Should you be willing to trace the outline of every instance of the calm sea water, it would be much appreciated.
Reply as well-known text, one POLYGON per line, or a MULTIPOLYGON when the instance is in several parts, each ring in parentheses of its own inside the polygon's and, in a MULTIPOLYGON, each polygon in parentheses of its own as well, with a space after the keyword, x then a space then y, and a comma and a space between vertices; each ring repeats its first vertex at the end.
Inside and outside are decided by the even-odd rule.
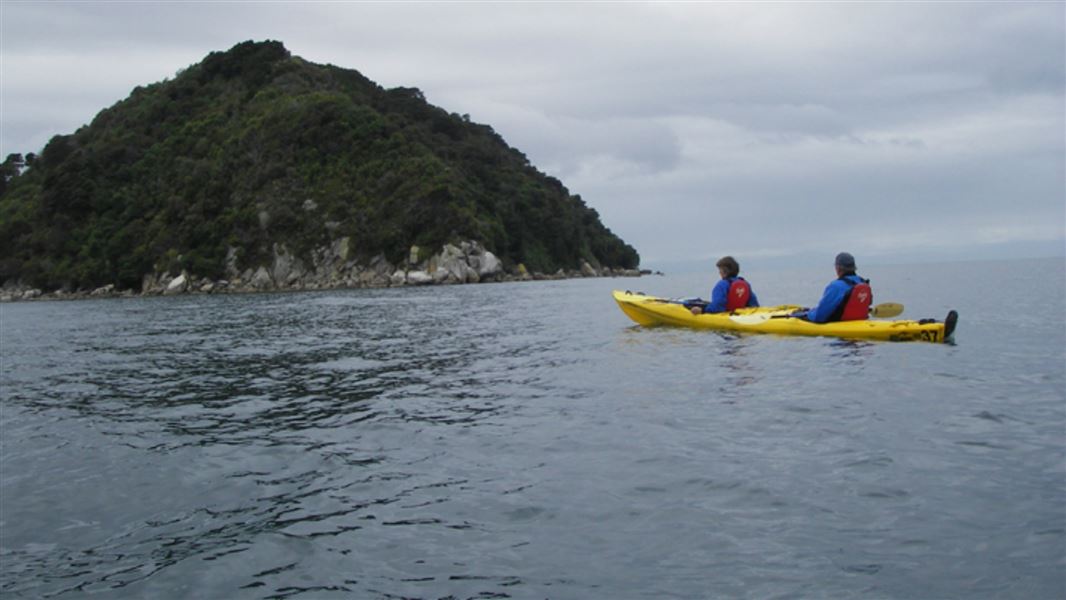
MULTIPOLYGON (((12 304, 0 306, 2 354, 0 429, 0 595, 6 598, 696 598, 1063 598, 1066 590, 1066 280, 1062 259, 869 268, 877 301, 904 302, 907 317, 943 317, 951 307, 961 313, 956 345, 869 343, 635 327, 612 303, 610 289, 637 289, 663 296, 708 295, 712 280, 698 275, 383 290, 12 304)), ((763 303, 814 303, 832 273, 816 270, 747 273, 763 303)))

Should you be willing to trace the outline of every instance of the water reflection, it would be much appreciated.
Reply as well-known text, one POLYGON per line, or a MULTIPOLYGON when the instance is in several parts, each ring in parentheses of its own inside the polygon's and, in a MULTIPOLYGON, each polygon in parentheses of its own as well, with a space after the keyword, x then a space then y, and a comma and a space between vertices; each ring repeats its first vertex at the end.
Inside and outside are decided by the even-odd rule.
POLYGON ((857 368, 863 366, 866 360, 875 354, 875 350, 876 342, 860 340, 842 339, 830 339, 827 343, 830 350, 830 355, 833 359, 841 361, 844 365, 857 368))
MULTIPOLYGON (((503 314, 487 314, 484 319, 459 323, 440 320, 425 327, 426 307, 401 303, 333 301, 293 310, 279 299, 260 303, 255 310, 242 309, 217 319, 199 319, 172 326, 164 333, 156 320, 138 324, 139 336, 128 329, 112 337, 74 340, 76 350, 59 365, 41 365, 37 381, 16 387, 9 400, 31 411, 69 410, 83 417, 103 418, 115 424, 147 424, 168 435, 193 439, 171 443, 236 443, 281 433, 347 426, 369 419, 473 424, 499 414, 501 395, 484 383, 531 385, 530 376, 512 368, 516 362, 507 356, 493 357, 506 331, 491 324, 503 314)), ((513 348, 513 355, 546 357, 551 354, 552 342, 541 340, 513 348)))
POLYGON ((738 398, 746 395, 745 387, 759 383, 761 374, 759 368, 748 355, 748 349, 754 342, 751 336, 722 336, 718 354, 721 358, 719 364, 724 371, 724 380, 717 390, 725 400, 722 401, 728 404, 736 403, 738 398))
MULTIPOLYGON (((127 514, 128 526, 116 531, 87 527, 80 543, 69 536, 62 545, 27 545, 20 541, 37 537, 19 527, 5 527, 4 565, 17 565, 0 579, 0 590, 37 595, 122 589, 178 571, 192 558, 213 562, 242 553, 271 536, 302 540, 341 539, 337 552, 356 553, 355 538, 366 526, 459 532, 480 526, 469 518, 436 510, 470 480, 439 472, 434 466, 445 454, 420 437, 439 427, 466 428, 491 424, 521 408, 513 401, 551 387, 537 372, 560 363, 555 340, 516 334, 496 325, 506 316, 503 303, 472 307, 474 318, 450 319, 446 303, 341 296, 307 304, 300 295, 221 300, 207 312, 189 305, 216 299, 185 299, 185 303, 157 303, 135 312, 109 335, 81 328, 5 376, 7 414, 43 415, 33 426, 39 438, 62 422, 93 425, 82 445, 100 447, 90 438, 99 435, 121 441, 83 481, 99 499, 83 506, 116 504, 103 480, 114 475, 112 464, 138 464, 137 453, 147 453, 171 469, 166 487, 186 508, 160 518, 127 514), (183 461, 200 467, 189 473, 183 461)), ((272 598, 288 595, 278 585, 288 568, 274 565, 248 574, 242 590, 270 586, 272 598)), ((13 514, 32 512, 32 506, 18 506, 13 514)), ((482 575, 467 572, 475 583, 482 575)))

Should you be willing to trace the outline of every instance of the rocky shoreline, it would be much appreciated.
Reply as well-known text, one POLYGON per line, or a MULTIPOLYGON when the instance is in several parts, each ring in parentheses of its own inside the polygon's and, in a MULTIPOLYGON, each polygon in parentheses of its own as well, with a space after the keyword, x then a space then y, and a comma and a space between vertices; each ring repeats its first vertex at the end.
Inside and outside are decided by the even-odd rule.
POLYGON ((237 249, 230 248, 227 258, 226 279, 213 280, 186 272, 172 274, 168 272, 145 274, 140 290, 120 289, 112 284, 89 290, 65 290, 45 291, 27 286, 17 281, 7 281, 0 290, 0 302, 158 296, 162 295, 239 293, 441 285, 493 282, 548 280, 594 277, 638 277, 651 272, 631 269, 596 268, 584 260, 578 270, 560 270, 550 274, 530 272, 521 264, 506 271, 501 261, 478 242, 464 242, 459 245, 445 244, 441 251, 425 258, 423 249, 413 246, 406 261, 395 265, 379 255, 364 264, 349 255, 349 238, 343 238, 312 252, 311 264, 295 256, 282 245, 275 245, 271 264, 241 271, 236 267, 237 249))

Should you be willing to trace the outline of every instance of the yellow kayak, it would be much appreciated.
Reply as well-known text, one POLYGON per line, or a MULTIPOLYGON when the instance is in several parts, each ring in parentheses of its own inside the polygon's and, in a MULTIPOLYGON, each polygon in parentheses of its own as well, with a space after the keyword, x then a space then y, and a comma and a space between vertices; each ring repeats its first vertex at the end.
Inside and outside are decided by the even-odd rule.
POLYGON ((770 333, 786 335, 825 336, 845 338, 890 341, 922 341, 938 343, 951 342, 957 318, 955 311, 951 311, 943 323, 928 318, 920 321, 906 320, 868 320, 833 322, 821 324, 787 316, 802 307, 793 305, 738 309, 732 312, 694 315, 678 301, 646 295, 641 292, 617 291, 612 293, 621 310, 633 321, 643 326, 667 325, 694 328, 756 333, 770 333))

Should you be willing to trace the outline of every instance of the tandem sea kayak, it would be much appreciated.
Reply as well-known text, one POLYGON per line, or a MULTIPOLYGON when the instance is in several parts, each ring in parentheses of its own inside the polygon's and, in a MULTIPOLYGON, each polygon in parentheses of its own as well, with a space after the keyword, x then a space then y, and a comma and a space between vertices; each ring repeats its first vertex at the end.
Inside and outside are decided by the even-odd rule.
POLYGON ((932 319, 915 320, 868 320, 833 322, 821 324, 787 316, 802 307, 793 305, 738 309, 728 313, 716 313, 695 315, 679 301, 651 296, 639 292, 613 291, 613 297, 621 309, 630 319, 643 326, 667 325, 694 328, 756 333, 811 336, 827 336, 854 339, 893 341, 921 341, 939 343, 952 342, 958 313, 951 311, 943 322, 932 319))

